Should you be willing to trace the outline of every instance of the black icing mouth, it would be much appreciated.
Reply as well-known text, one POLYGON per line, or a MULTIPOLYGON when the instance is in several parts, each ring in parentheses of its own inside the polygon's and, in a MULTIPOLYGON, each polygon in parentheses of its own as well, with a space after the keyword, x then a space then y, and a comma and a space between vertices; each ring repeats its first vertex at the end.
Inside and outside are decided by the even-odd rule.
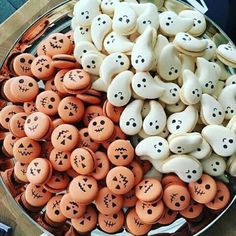
POLYGON ((86 142, 82 140, 81 139, 80 143, 82 147, 89 147, 89 144, 86 142))
POLYGON ((22 129, 20 130, 24 130, 24 125, 22 125, 18 120, 17 122, 17 128, 22 129))
POLYGON ((38 199, 43 197, 43 196, 39 194, 35 191, 32 189, 31 188, 31 192, 34 199, 37 198, 38 199))
POLYGON ((80 182, 78 182, 78 185, 80 189, 84 192, 86 192, 86 191, 80 182))
POLYGON ((103 128, 98 128, 94 130, 99 133, 103 131, 105 129, 103 128))
POLYGON ((26 88, 20 85, 18 86, 20 91, 22 92, 26 92, 30 89, 28 88, 26 88))
POLYGON ((153 184, 149 185, 145 190, 144 193, 147 193, 153 186, 153 184))
POLYGON ((18 150, 18 153, 22 155, 23 156, 27 156, 32 154, 33 152, 26 151, 22 151, 18 150))
POLYGON ((108 198, 109 194, 107 194, 104 198, 104 203, 107 208, 109 208, 109 204, 107 203, 109 203, 109 199, 108 198))
POLYGON ((122 178, 125 188, 126 187, 128 182, 127 177, 121 174, 120 173, 120 177, 122 178))
POLYGON ((62 47, 55 44, 51 42, 49 42, 51 47, 55 49, 56 48, 57 49, 61 49, 62 47))
POLYGON ((116 224, 113 222, 108 220, 104 220, 104 224, 105 223, 107 227, 112 227, 116 224))
POLYGON ((20 66, 20 68, 21 68, 23 72, 29 72, 31 68, 26 66, 27 67, 23 66, 20 66))
POLYGON ((138 220, 140 219, 134 218, 134 220, 135 224, 139 227, 145 225, 143 223, 138 220))
POLYGON ((32 126, 33 127, 28 127, 29 130, 33 132, 37 129, 38 125, 39 124, 32 126))
POLYGON ((194 186, 194 190, 197 195, 201 195, 200 196, 205 194, 205 192, 196 186, 194 186))
POLYGON ((119 148, 116 148, 115 151, 126 151, 128 150, 122 147, 119 148))

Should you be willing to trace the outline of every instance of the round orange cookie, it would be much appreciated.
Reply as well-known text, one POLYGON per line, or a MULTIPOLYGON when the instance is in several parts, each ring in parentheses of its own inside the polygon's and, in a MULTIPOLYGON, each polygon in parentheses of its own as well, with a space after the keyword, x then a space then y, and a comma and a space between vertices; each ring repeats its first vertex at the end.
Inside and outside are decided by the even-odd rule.
POLYGON ((35 102, 33 101, 29 102, 24 102, 23 106, 25 113, 29 114, 28 115, 34 112, 37 112, 38 111, 35 105, 35 102))
POLYGON ((181 216, 182 216, 189 220, 194 220, 198 218, 201 214, 203 211, 204 206, 201 204, 197 203, 193 201, 192 201, 189 206, 185 209, 179 212, 181 216))
POLYGON ((116 194, 125 194, 131 190, 133 188, 134 184, 134 176, 132 172, 126 167, 120 166, 119 166, 112 168, 108 173, 106 178, 106 182, 107 186, 110 190, 111 191, 116 194))
POLYGON ((85 126, 89 126, 88 125, 92 119, 98 116, 101 116, 103 113, 102 108, 99 106, 95 105, 91 105, 91 106, 86 107, 83 118, 83 122, 85 126))
POLYGON ((13 156, 13 148, 16 141, 20 139, 19 138, 15 136, 10 132, 8 132, 3 141, 3 144, 2 149, 5 155, 6 154, 10 156, 13 156))
POLYGON ((129 192, 123 195, 124 202, 123 205, 125 207, 133 207, 135 206, 138 199, 137 198, 135 194, 135 191, 133 187, 129 192))
POLYGON ((9 125, 9 129, 12 133, 14 135, 17 137, 22 137, 26 136, 25 133, 24 128, 24 124, 27 117, 27 114, 25 112, 22 112, 18 113, 12 116, 12 118, 10 120, 9 125))
POLYGON ((103 114, 107 116, 109 118, 115 123, 119 123, 120 118, 121 114, 124 109, 123 107, 117 107, 112 105, 109 101, 105 101, 103 105, 103 114))
POLYGON ((31 71, 31 65, 33 61, 35 58, 32 54, 26 53, 22 53, 20 54, 14 58, 13 65, 14 72, 18 75, 24 75, 31 76, 33 75, 31 71))
POLYGON ((75 60, 74 56, 66 54, 57 54, 52 57, 52 66, 59 69, 67 69, 76 67, 77 63, 76 65, 76 58, 75 60))
POLYGON ((159 224, 164 225, 168 225, 174 222, 177 217, 178 213, 177 211, 174 211, 170 209, 167 207, 165 207, 164 212, 162 216, 157 222, 159 224))

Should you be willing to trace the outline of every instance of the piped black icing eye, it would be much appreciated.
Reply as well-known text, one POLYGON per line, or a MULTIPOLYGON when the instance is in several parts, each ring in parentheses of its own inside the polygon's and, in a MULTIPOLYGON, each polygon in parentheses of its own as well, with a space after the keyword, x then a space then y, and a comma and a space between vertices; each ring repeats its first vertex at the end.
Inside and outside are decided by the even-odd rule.
POLYGON ((103 121, 102 119, 100 122, 101 125, 104 125, 105 123, 104 119, 103 121))
POLYGON ((200 178, 197 182, 198 184, 202 184, 202 180, 200 178))
POLYGON ((24 83, 24 79, 20 79, 19 82, 20 83, 24 83))
POLYGON ((31 123, 31 119, 28 119, 27 122, 28 124, 31 123))
POLYGON ((117 213, 116 215, 115 213, 113 216, 114 219, 117 219, 118 217, 117 213))
POLYGON ((205 189, 208 189, 206 190, 210 189, 210 185, 208 184, 206 184, 205 187, 205 189))
POLYGON ((96 126, 97 124, 97 122, 95 120, 93 123, 93 126, 96 126))
POLYGON ((36 115, 34 118, 34 121, 37 121, 38 119, 38 117, 36 115))
POLYGON ((28 87, 33 87, 33 83, 30 82, 28 85, 30 86, 28 87))
POLYGON ((32 64, 33 60, 31 59, 29 59, 28 63, 31 64, 32 64))
POLYGON ((25 59, 23 58, 21 58, 20 61, 21 63, 25 63, 25 59))
POLYGON ((88 132, 85 132, 84 135, 84 137, 88 137, 89 133, 88 135, 88 132))

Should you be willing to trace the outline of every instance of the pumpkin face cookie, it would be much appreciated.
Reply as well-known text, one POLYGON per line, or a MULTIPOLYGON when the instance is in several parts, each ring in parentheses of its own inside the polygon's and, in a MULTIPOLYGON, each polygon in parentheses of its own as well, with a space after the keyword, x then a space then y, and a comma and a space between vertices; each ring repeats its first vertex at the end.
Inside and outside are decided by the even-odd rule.
POLYGON ((4 153, 5 154, 11 156, 13 156, 13 147, 15 143, 19 138, 18 138, 15 136, 10 132, 5 136, 5 137, 3 141, 3 144, 2 149, 4 153))
POLYGON ((26 164, 30 163, 31 161, 39 156, 41 151, 41 147, 39 143, 27 137, 23 137, 16 141, 13 147, 13 154, 16 159, 20 162, 26 164))
POLYGON ((119 212, 112 214, 105 214, 99 213, 98 218, 98 223, 100 228, 104 231, 108 233, 115 233, 119 231, 123 226, 125 218, 124 215, 123 211, 119 211, 119 212))
POLYGON ((114 129, 114 125, 112 121, 108 118, 104 116, 98 116, 91 120, 88 126, 88 131, 91 138, 97 142, 101 142, 105 141, 111 137, 113 133, 114 129))
POLYGON ((98 191, 98 187, 97 182, 93 177, 83 175, 79 175, 72 180, 69 187, 69 192, 74 200, 82 204, 88 204, 92 202, 96 197, 98 191))
POLYGON ((69 152, 61 151, 54 148, 50 153, 49 159, 54 169, 58 171, 62 171, 62 172, 67 170, 71 168, 70 155, 71 153, 69 152))
POLYGON ((92 119, 98 116, 101 116, 103 113, 103 111, 101 107, 100 106, 92 105, 90 106, 88 106, 85 110, 83 118, 84 125, 87 126, 88 126, 88 125, 92 119))
POLYGON ((127 168, 122 166, 118 166, 113 168, 108 172, 106 179, 106 183, 109 190, 116 194, 124 194, 130 191, 134 185, 134 176, 132 172, 127 168))
POLYGON ((31 76, 33 75, 31 71, 31 65, 33 61, 35 58, 32 54, 26 53, 22 53, 20 54, 14 58, 13 65, 14 72, 18 75, 24 75, 31 76))
POLYGON ((14 114, 9 123, 9 129, 12 133, 14 135, 17 137, 22 137, 26 136, 25 133, 24 128, 24 124, 27 117, 27 114, 23 112, 19 112, 21 113, 14 114))

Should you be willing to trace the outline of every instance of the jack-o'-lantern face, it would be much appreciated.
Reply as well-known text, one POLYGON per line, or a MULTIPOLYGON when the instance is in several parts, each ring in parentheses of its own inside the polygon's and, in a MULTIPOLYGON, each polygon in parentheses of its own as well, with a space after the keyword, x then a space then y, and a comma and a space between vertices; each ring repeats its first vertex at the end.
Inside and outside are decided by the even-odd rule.
POLYGON ((99 144, 93 141, 90 137, 88 132, 88 128, 84 128, 79 131, 81 139, 79 145, 79 147, 83 147, 91 149, 93 152, 97 151, 98 147, 99 149, 99 144))
POLYGON ((31 67, 31 65, 33 61, 35 58, 33 55, 27 53, 23 53, 15 57, 13 64, 13 66, 14 70, 17 75, 23 75, 32 76, 31 67))
POLYGON ((84 214, 86 210, 86 206, 84 205, 82 205, 72 199, 70 194, 65 194, 62 198, 61 200, 60 207, 61 210, 63 215, 68 218, 78 218, 80 217, 84 214))
POLYGON ((55 155, 55 163, 57 163, 57 164, 62 166, 66 163, 64 162, 67 162, 69 158, 69 153, 67 152, 57 151, 57 153, 55 155))
POLYGON ((116 165, 127 165, 133 160, 134 154, 134 149, 129 141, 120 139, 111 143, 108 148, 108 157, 111 162, 116 165))
POLYGON ((24 124, 27 117, 27 114, 23 112, 22 113, 18 113, 13 116, 10 121, 10 124, 9 122, 11 132, 18 137, 24 137, 25 135, 24 128, 24 124))
POLYGON ((213 200, 216 194, 217 190, 217 188, 215 180, 210 176, 206 174, 203 174, 200 179, 195 182, 189 183, 189 188, 191 196, 196 202, 203 203, 207 203, 213 200))
POLYGON ((196 218, 202 213, 204 205, 202 204, 200 204, 196 202, 192 201, 189 206, 185 209, 179 212, 182 216, 188 219, 194 219, 196 218))
POLYGON ((89 232, 95 228, 97 224, 97 215, 96 211, 93 206, 88 206, 85 212, 82 217, 76 218, 71 219, 72 226, 78 231, 84 233, 89 232))
POLYGON ((40 152, 41 152, 41 148, 39 143, 35 141, 30 139, 27 137, 23 137, 16 141, 13 147, 13 154, 16 159, 22 163, 27 164, 31 162, 34 159, 39 156, 40 152))
POLYGON ((25 197, 27 202, 31 205, 36 207, 40 207, 45 205, 49 200, 51 198, 52 194, 45 189, 44 188, 42 185, 37 185, 30 183, 29 183, 26 188, 25 193, 25 197))
POLYGON ((108 233, 113 233, 117 232, 122 228, 124 221, 124 215, 122 211, 119 211, 119 212, 112 214, 107 215, 105 214, 99 213, 98 217, 98 221, 100 228, 104 231, 108 233))
POLYGON ((159 224, 166 225, 170 224, 175 221, 176 217, 177 217, 178 213, 177 211, 174 211, 166 207, 165 208, 164 212, 161 218, 157 221, 159 224))
POLYGON ((37 112, 38 111, 35 105, 35 102, 25 102, 23 105, 24 110, 28 115, 34 112, 37 112))

